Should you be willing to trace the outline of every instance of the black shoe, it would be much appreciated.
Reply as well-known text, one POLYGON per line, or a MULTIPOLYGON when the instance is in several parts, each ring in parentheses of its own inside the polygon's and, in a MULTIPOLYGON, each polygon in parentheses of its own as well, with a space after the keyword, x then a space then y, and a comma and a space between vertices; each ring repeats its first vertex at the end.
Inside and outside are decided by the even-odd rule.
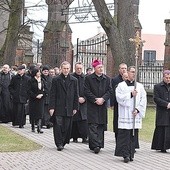
POLYGON ((75 143, 78 143, 78 140, 77 139, 73 139, 74 144, 75 143))
POLYGON ((46 125, 47 130, 48 129, 52 128, 51 127, 50 124, 46 125))
POLYGON ((87 138, 83 138, 82 140, 82 144, 83 143, 87 144, 88 143, 88 139, 87 138))
POLYGON ((97 148, 94 148, 94 153, 97 154, 100 152, 100 148, 99 147, 95 147, 97 148))
POLYGON ((65 148, 61 145, 57 147, 58 152, 59 151, 61 151, 65 148))
POLYGON ((165 150, 161 150, 162 153, 167 153, 167 151, 165 150))
POLYGON ((24 128, 24 126, 19 126, 19 128, 24 128))
POLYGON ((128 163, 130 161, 129 157, 124 157, 124 163, 128 163))
POLYGON ((35 126, 33 124, 31 128, 33 133, 34 131, 35 133, 35 126))
POLYGON ((42 130, 38 128, 37 131, 39 133, 43 133, 43 131, 42 130))
POLYGON ((133 159, 134 158, 130 157, 130 161, 133 161, 133 159))

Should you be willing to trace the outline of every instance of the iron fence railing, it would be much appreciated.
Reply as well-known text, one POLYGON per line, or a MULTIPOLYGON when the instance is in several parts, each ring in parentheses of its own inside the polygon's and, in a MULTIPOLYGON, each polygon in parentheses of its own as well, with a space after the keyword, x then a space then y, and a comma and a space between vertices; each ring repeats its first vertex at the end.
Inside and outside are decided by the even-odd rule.
POLYGON ((150 66, 139 66, 138 77, 139 75, 139 82, 141 82, 144 86, 147 91, 147 89, 149 90, 153 90, 154 85, 162 81, 163 73, 162 75, 163 71, 163 67, 162 65, 158 66, 152 65, 150 66))

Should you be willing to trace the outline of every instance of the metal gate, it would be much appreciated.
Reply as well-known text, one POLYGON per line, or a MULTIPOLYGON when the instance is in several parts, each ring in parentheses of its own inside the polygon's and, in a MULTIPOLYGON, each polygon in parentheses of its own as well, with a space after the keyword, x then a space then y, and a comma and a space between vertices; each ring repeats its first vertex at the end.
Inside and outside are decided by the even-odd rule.
POLYGON ((84 68, 83 72, 85 73, 87 68, 90 67, 92 67, 92 65, 91 65, 94 60, 97 59, 102 61, 104 65, 104 73, 106 73, 107 57, 107 38, 105 34, 101 35, 102 34, 99 34, 94 37, 86 40, 84 41, 79 41, 79 39, 77 39, 77 45, 75 49, 74 56, 73 64, 77 62, 82 62, 84 64, 84 68))

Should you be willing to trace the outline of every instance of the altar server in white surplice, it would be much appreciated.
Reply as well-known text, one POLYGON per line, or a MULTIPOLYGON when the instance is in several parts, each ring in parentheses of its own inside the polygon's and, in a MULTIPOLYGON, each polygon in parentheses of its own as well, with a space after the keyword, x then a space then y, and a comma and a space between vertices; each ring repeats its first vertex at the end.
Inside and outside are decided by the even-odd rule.
POLYGON ((126 163, 133 160, 135 149, 135 141, 138 130, 142 128, 142 120, 145 116, 146 106, 147 103, 146 92, 143 85, 142 84, 137 82, 136 86, 136 90, 134 87, 135 73, 135 68, 134 66, 130 66, 127 71, 128 71, 128 80, 119 83, 116 89, 116 97, 118 104, 118 138, 116 144, 115 156, 121 156, 124 158, 124 162, 126 163), (135 132, 133 136, 133 117, 135 114, 135 132), (136 95, 136 105, 134 108, 134 98, 136 95))

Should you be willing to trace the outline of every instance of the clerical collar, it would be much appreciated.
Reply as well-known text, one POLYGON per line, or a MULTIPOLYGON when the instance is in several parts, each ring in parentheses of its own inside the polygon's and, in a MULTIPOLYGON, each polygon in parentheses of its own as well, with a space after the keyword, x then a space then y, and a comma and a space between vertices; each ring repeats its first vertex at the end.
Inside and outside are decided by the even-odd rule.
POLYGON ((125 81, 128 86, 134 86, 134 81, 131 81, 127 80, 125 81))
POLYGON ((170 84, 168 84, 164 82, 164 84, 168 87, 170 87, 170 84))
POLYGON ((66 79, 70 76, 68 75, 64 75, 62 72, 61 75, 63 79, 66 79))
POLYGON ((2 72, 2 74, 6 75, 10 72, 4 73, 6 72, 2 72))
POLYGON ((75 72, 75 74, 77 77, 81 77, 83 74, 84 73, 78 74, 75 72))
POLYGON ((102 77, 103 74, 97 75, 96 73, 94 74, 98 77, 102 77))

